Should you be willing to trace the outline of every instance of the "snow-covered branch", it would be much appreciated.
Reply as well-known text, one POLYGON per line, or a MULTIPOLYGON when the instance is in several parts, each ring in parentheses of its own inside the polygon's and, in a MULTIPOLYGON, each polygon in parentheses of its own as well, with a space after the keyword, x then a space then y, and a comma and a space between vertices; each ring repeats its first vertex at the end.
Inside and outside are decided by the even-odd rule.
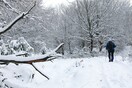
POLYGON ((12 21, 6 26, 4 28, 0 28, 0 34, 2 34, 9 30, 13 25, 21 19, 28 14, 29 14, 30 11, 35 7, 36 3, 36 1, 33 6, 26 12, 23 12, 19 15, 12 21))
POLYGON ((35 67, 35 70, 41 74, 43 76, 49 80, 49 78, 40 71, 39 72, 39 68, 38 70, 33 63, 42 62, 48 61, 52 61, 53 59, 57 59, 56 58, 61 56, 61 55, 56 53, 58 49, 59 50, 64 44, 65 43, 61 43, 59 46, 50 52, 44 55, 40 55, 27 57, 14 56, 10 55, 12 56, 7 55, 9 56, 0 56, 0 64, 3 65, 8 65, 9 63, 13 63, 17 65, 20 64, 29 64, 33 66, 34 69, 35 67))
POLYGON ((63 43, 61 44, 56 48, 52 51, 46 54, 42 55, 36 55, 28 57, 24 57, 18 56, 18 57, 10 55, 12 56, 7 55, 9 56, 0 56, 0 63, 4 63, 8 64, 9 63, 22 64, 29 64, 39 62, 49 61, 61 56, 61 55, 56 53, 58 49, 59 50, 64 44, 63 43))

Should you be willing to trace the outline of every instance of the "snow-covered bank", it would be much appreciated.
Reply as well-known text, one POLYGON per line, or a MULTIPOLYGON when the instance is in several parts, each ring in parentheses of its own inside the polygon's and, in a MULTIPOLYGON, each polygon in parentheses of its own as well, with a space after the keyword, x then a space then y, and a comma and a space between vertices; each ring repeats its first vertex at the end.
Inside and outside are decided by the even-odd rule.
POLYGON ((131 75, 132 69, 132 63, 128 62, 127 61, 123 62, 121 56, 117 56, 116 55, 115 60, 112 64, 108 62, 108 58, 104 57, 85 58, 75 59, 62 59, 54 60, 52 64, 52 62, 48 62, 35 64, 37 68, 50 78, 50 80, 48 80, 35 71, 30 65, 20 65, 18 66, 11 64, 8 66, 4 67, 0 67, 0 83, 2 86, 1 88, 6 88, 5 85, 5 84, 9 86, 9 87, 18 88, 132 88, 132 83, 131 85, 132 79, 132 73, 131 75), (8 79, 3 79, 6 78, 8 79))

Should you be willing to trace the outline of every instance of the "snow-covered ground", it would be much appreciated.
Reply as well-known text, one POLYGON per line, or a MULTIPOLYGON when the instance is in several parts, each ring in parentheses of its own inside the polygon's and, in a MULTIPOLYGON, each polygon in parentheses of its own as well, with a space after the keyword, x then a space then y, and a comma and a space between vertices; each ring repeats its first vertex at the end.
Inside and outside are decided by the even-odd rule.
POLYGON ((32 66, 28 65, 21 65, 17 66, 13 64, 10 64, 7 66, 6 67, 0 66, 0 83, 1 87, 0 88, 8 88, 7 85, 10 88, 132 88, 132 63, 127 61, 121 61, 124 59, 120 56, 116 56, 114 62, 108 62, 108 58, 103 56, 101 57, 86 58, 72 59, 59 59, 52 61, 54 62, 50 62, 38 63, 34 65, 42 72, 50 78, 50 80, 48 80, 38 73, 32 66))

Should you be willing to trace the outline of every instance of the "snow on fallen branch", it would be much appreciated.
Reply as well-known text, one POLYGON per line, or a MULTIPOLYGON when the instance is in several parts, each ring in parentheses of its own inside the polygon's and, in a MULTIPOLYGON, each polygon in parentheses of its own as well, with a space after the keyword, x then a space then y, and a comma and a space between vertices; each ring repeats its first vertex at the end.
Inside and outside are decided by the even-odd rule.
POLYGON ((35 55, 27 57, 23 57, 19 56, 17 57, 12 55, 4 56, 1 55, 0 58, 0 63, 19 63, 17 64, 21 63, 25 64, 29 64, 37 62, 41 62, 53 60, 53 59, 61 56, 61 55, 56 53, 56 51, 60 49, 64 44, 65 43, 61 43, 59 46, 50 52, 46 54, 42 55, 35 55))
POLYGON ((36 66, 32 63, 43 62, 48 61, 52 61, 52 60, 57 58, 58 57, 63 56, 61 55, 56 53, 58 49, 59 50, 64 44, 65 43, 61 43, 59 46, 50 52, 44 55, 35 55, 37 56, 33 55, 35 56, 26 57, 14 56, 10 55, 6 56, 0 56, 0 64, 3 65, 8 65, 9 63, 13 63, 17 65, 20 64, 29 64, 33 66, 33 68, 43 76, 49 80, 49 78, 40 71, 36 68, 38 67, 34 67, 36 66))

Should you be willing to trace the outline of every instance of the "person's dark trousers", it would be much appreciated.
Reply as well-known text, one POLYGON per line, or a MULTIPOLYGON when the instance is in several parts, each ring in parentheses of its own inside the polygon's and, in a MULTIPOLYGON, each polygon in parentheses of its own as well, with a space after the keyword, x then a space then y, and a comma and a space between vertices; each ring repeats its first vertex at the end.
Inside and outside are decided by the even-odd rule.
POLYGON ((114 58, 114 51, 108 51, 109 62, 113 62, 114 58))

